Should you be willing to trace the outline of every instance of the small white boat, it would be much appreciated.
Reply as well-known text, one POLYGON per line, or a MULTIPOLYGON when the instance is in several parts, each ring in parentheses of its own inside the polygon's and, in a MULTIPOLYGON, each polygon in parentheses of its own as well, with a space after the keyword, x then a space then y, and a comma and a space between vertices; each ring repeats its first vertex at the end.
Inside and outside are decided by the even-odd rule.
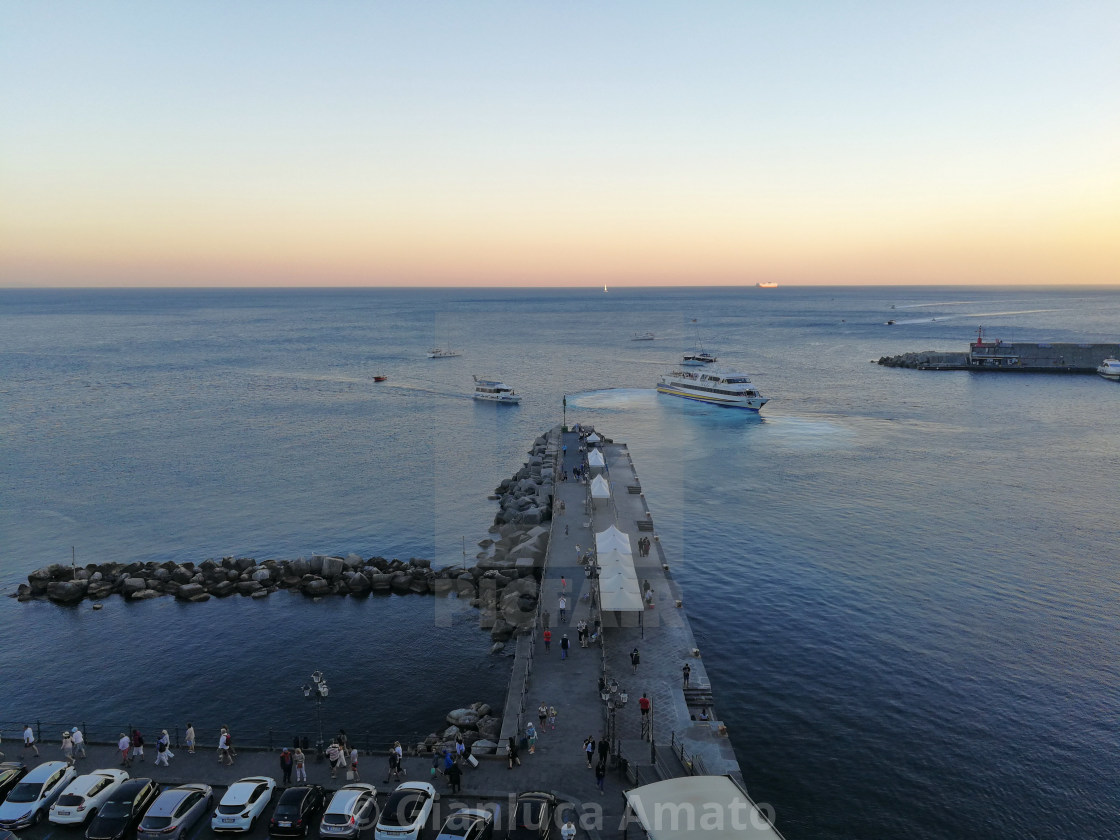
POLYGON ((701 371, 680 370, 661 376, 657 386, 657 392, 674 396, 736 408, 759 411, 769 400, 761 395, 745 374, 708 369, 701 371))
POLYGON ((685 355, 682 359, 681 365, 686 366, 698 367, 712 364, 717 361, 717 357, 704 351, 685 355))
POLYGON ((778 284, 775 282, 759 282, 755 284, 757 288, 777 288, 778 284))
POLYGON ((1103 359, 1101 364, 1097 367, 1096 372, 1103 378, 1113 381, 1120 381, 1120 360, 1113 358, 1103 359))
POLYGON ((654 333, 650 332, 645 332, 641 333, 637 333, 630 339, 633 341, 651 341, 655 339, 654 333))
POLYGON ((463 354, 459 351, 453 350, 449 348, 434 348, 428 351, 427 356, 430 359, 449 358, 458 357, 463 354))
POLYGON ((475 400, 512 404, 520 403, 521 398, 515 391, 499 381, 481 379, 474 375, 475 389, 473 396, 475 400))

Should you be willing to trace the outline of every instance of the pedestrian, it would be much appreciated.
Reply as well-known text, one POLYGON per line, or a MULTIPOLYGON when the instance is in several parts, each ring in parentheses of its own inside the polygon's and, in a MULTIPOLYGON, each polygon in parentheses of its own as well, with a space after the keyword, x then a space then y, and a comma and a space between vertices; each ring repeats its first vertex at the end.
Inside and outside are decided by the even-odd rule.
POLYGON ((640 662, 640 657, 639 653, 638 648, 635 647, 632 651, 630 655, 630 660, 632 665, 632 669, 635 674, 640 662))
POLYGON ((574 840, 576 833, 576 827, 569 814, 561 829, 561 840, 574 840))
POLYGON ((74 755, 75 759, 83 759, 86 757, 84 737, 82 732, 76 727, 71 728, 71 735, 74 751, 74 755))
POLYGON ((452 767, 457 765, 454 754, 450 750, 444 751, 444 758, 442 770, 445 776, 446 776, 452 767))
POLYGON ((566 619, 567 598, 562 593, 559 598, 559 622, 564 623, 566 619))
POLYGON ((71 737, 71 733, 67 730, 63 730, 61 738, 61 744, 60 748, 68 765, 74 765, 73 750, 73 743, 71 737))
POLYGON ((569 534, 569 528, 568 524, 565 524, 565 536, 568 536, 569 534))
POLYGON ((591 769, 593 766, 593 760, 595 752, 596 744, 594 737, 590 735, 584 742, 584 749, 588 768, 591 769))
POLYGON ((595 776, 600 795, 604 794, 604 784, 606 773, 606 765, 605 761, 600 761, 595 768, 595 776))
POLYGON ((170 740, 167 729, 163 729, 157 741, 157 753, 155 765, 169 767, 169 760, 173 755, 170 750, 170 740))
POLYGON ((683 688, 687 690, 690 686, 690 676, 691 670, 690 666, 687 662, 682 666, 683 684, 683 688))
POLYGON ((282 772, 282 784, 287 785, 291 783, 292 774, 294 763, 293 755, 288 748, 284 748, 281 752, 279 758, 280 767, 282 772))
POLYGON ((570 643, 567 634, 563 634, 560 643, 562 661, 566 660, 570 646, 570 643))
POLYGON ((537 731, 531 721, 526 725, 526 735, 528 743, 528 748, 529 754, 535 754, 535 747, 537 739, 537 731))
POLYGON ((456 761, 461 761, 465 759, 465 755, 466 747, 465 742, 461 734, 456 734, 455 739, 456 761))
POLYGON ((29 749, 33 750, 36 757, 39 757, 39 753, 35 737, 30 724, 25 724, 25 728, 23 732, 24 752, 29 749))
POLYGON ((394 741, 394 750, 397 756, 397 768, 401 774, 407 775, 406 769, 403 764, 403 749, 399 741, 394 741))
POLYGON ((639 706, 642 718, 642 731, 644 732, 651 706, 651 702, 644 692, 639 700, 639 706))
POLYGON ((548 721, 550 726, 552 730, 556 730, 556 724, 557 711, 554 705, 550 705, 548 708, 548 721))
POLYGON ((226 734, 228 751, 232 762, 237 756, 232 734, 228 726, 222 727, 226 734))
POLYGON ((127 767, 131 766, 130 754, 130 749, 131 743, 129 737, 124 733, 120 733, 118 744, 118 750, 121 755, 121 766, 127 767))
POLYGON ((542 628, 546 630, 550 628, 550 613, 547 609, 542 612, 542 628))
POLYGON ((185 742, 188 749, 188 754, 195 754, 195 745, 196 737, 194 728, 192 723, 188 722, 185 734, 185 742))
POLYGON ((585 620, 581 619, 577 625, 577 636, 580 647, 585 648, 587 647, 587 624, 585 620))
POLYGON ((457 762, 452 762, 451 766, 446 771, 447 778, 450 786, 451 792, 455 794, 459 793, 462 774, 462 772, 457 762))
POLYGON ((508 763, 509 769, 513 769, 515 762, 519 767, 521 763, 518 753, 518 748, 516 744, 514 736, 508 736, 508 763))
POLYGON ((548 628, 543 631, 542 637, 544 642, 545 648, 546 653, 550 651, 550 645, 552 637, 552 633, 548 628))
POLYGON ((597 752, 599 757, 599 761, 605 765, 609 755, 610 749, 610 743, 601 734, 597 746, 597 752))
POLYGON ((340 728, 335 740, 344 755, 348 755, 348 750, 347 737, 345 729, 340 728))
POLYGON ((399 776, 398 759, 396 751, 394 747, 390 747, 388 751, 388 768, 386 777, 384 781, 387 784, 390 780, 391 775, 395 781, 399 781, 399 776))
POLYGON ((227 764, 231 767, 234 763, 231 753, 229 734, 226 728, 221 729, 218 745, 218 760, 219 764, 227 764))
POLYGON ((332 741, 327 750, 327 756, 330 766, 330 778, 335 778, 338 767, 341 760, 341 751, 337 742, 332 741))
POLYGON ((548 712, 548 708, 545 703, 542 702, 538 707, 537 711, 539 723, 539 727, 541 731, 544 731, 548 712))
POLYGON ((143 763, 145 761, 144 752, 144 742, 143 737, 138 729, 134 729, 132 735, 132 756, 133 760, 138 756, 143 763))
POLYGON ((295 772, 295 779, 296 783, 307 781, 305 766, 306 759, 305 755, 299 747, 296 747, 292 755, 292 762, 295 772))
POLYGON ((354 782, 360 781, 358 769, 359 757, 359 750, 355 747, 351 747, 349 755, 349 770, 347 774, 347 779, 354 782))
POLYGON ((561 591, 565 593, 567 592, 567 584, 566 577, 562 575, 561 578, 561 591))

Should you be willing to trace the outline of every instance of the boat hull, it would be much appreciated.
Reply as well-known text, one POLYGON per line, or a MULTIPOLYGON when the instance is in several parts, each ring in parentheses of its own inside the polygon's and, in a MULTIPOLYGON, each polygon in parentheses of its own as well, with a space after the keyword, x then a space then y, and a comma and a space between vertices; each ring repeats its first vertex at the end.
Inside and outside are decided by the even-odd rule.
POLYGON ((480 394, 474 394, 473 397, 475 400, 503 404, 518 404, 521 400, 520 396, 480 394))
POLYGON ((721 406, 758 412, 769 400, 763 397, 739 397, 706 393, 698 393, 677 385, 662 382, 657 385, 657 392, 664 394, 721 406))

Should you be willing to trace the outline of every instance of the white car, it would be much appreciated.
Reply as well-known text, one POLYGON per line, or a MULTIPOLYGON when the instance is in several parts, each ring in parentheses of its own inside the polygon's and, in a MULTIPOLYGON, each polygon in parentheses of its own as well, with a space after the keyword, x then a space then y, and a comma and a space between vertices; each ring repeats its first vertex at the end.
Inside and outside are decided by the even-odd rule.
POLYGON ((115 769, 103 769, 74 778, 51 807, 49 813, 49 819, 51 823, 62 825, 83 824, 92 818, 130 776, 126 771, 115 769))
POLYGON ((375 829, 374 840, 418 840, 419 836, 430 816, 437 796, 435 789, 431 784, 422 782, 406 782, 399 785, 388 798, 375 829))
POLYGON ((334 793, 321 818, 319 832, 320 838, 348 838, 356 840, 361 832, 373 825, 377 817, 376 789, 373 785, 355 782, 344 786, 334 793))
POLYGON ((36 766, 21 779, 9 793, 6 799, 0 806, 0 828, 19 829, 34 825, 40 821, 71 780, 77 775, 76 771, 64 761, 49 761, 36 766))
POLYGON ((213 814, 211 822, 211 829, 216 832, 248 832, 253 828, 257 820, 266 809, 276 788, 276 780, 270 777, 257 776, 244 778, 229 787, 213 814))

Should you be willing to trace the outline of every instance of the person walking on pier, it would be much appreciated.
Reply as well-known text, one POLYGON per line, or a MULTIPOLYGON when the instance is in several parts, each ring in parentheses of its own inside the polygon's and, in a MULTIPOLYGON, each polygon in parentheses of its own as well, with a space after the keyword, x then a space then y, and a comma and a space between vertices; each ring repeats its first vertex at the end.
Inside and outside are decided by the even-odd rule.
POLYGON ((604 784, 606 773, 606 761, 600 761, 595 768, 595 774, 597 786, 601 796, 604 792, 604 784))
POLYGON ((218 760, 219 764, 227 764, 233 767, 234 761, 231 755, 231 750, 228 731, 223 727, 220 734, 218 746, 218 760))
POLYGON ((394 741, 394 750, 397 756, 397 769, 402 774, 407 775, 407 771, 403 764, 403 749, 399 741, 394 741))
POLYGON ((30 724, 26 724, 23 732, 24 754, 29 749, 33 750, 36 757, 39 757, 39 753, 34 734, 30 724))
POLYGON ((597 751, 599 758, 599 762, 605 765, 610 753, 610 743, 601 735, 597 744, 597 751))
POLYGON ((185 742, 188 749, 188 754, 194 755, 195 749, 196 734, 192 723, 188 722, 185 734, 185 742))
POLYGON ((596 743, 593 736, 589 735, 584 742, 584 749, 588 768, 591 769, 593 766, 593 761, 595 753, 596 743))
POLYGON ((132 759, 139 757, 142 762, 145 762, 144 753, 144 742, 143 737, 138 729, 134 729, 132 735, 132 759))
POLYGON ((73 753, 73 744, 69 730, 63 730, 61 737, 61 743, 60 747, 67 764, 72 766, 74 764, 73 753))
POLYGON ((292 762, 295 772, 295 779, 296 783, 307 781, 305 766, 306 756, 298 746, 297 746, 292 754, 292 762))
POLYGON ((332 741, 327 750, 327 756, 330 767, 330 778, 335 778, 337 770, 341 760, 341 751, 338 743, 332 741))
POLYGON ((567 597, 562 593, 559 597, 559 621, 563 624, 566 620, 567 597))
POLYGON ((575 840, 577 830, 569 812, 569 814, 561 829, 561 840, 575 840))
POLYGON ((71 736, 73 744, 75 759, 82 759, 86 758, 84 735, 76 726, 71 729, 71 736))
POLYGON ((541 731, 545 731, 546 720, 548 713, 548 707, 543 701, 538 707, 537 714, 538 712, 539 726, 541 731))
POLYGON ((554 705, 549 705, 548 710, 548 721, 550 726, 552 730, 556 730, 556 723, 557 711, 554 705))
POLYGON ((384 781, 387 784, 390 780, 391 775, 394 781, 400 781, 399 760, 396 752, 395 747, 390 747, 388 751, 388 768, 386 777, 384 781))
POLYGON ((690 665, 686 662, 683 666, 682 670, 683 680, 683 689, 687 690, 690 686, 690 676, 691 670, 690 665))
POLYGON ((450 787, 451 792, 455 795, 459 793, 462 774, 462 771, 457 762, 452 762, 451 766, 445 771, 450 787))
POLYGON ((550 645, 552 637, 552 634, 550 630, 546 628, 543 632, 542 637, 544 642, 545 648, 546 653, 550 651, 550 645))
POLYGON ((636 646, 632 651, 630 655, 630 660, 632 665, 632 669, 635 674, 640 663, 640 656, 639 651, 636 646))
POLYGON ((121 766, 126 767, 131 766, 130 753, 130 749, 131 743, 129 737, 124 733, 120 733, 118 744, 118 750, 121 755, 121 766))
POLYGON ((157 743, 157 753, 155 761, 155 765, 169 767, 169 760, 172 756, 170 748, 170 740, 167 729, 163 729, 157 743))
POLYGON ((508 765, 510 770, 512 770, 515 763, 520 767, 521 763, 518 753, 518 749, 515 737, 511 735, 508 738, 508 765))
POLYGON ((528 745, 529 754, 535 754, 535 747, 537 739, 537 731, 531 721, 526 725, 526 734, 528 745))
POLYGON ((566 660, 570 644, 567 634, 563 634, 560 642, 561 654, 561 661, 566 660))
POLYGON ((279 762, 282 773, 282 784, 287 785, 291 783, 292 772, 294 763, 293 755, 288 748, 284 748, 281 752, 279 758, 279 762))
POLYGON ((356 747, 352 747, 349 754, 349 770, 347 774, 347 779, 355 782, 360 781, 358 770, 359 756, 359 752, 356 747))

